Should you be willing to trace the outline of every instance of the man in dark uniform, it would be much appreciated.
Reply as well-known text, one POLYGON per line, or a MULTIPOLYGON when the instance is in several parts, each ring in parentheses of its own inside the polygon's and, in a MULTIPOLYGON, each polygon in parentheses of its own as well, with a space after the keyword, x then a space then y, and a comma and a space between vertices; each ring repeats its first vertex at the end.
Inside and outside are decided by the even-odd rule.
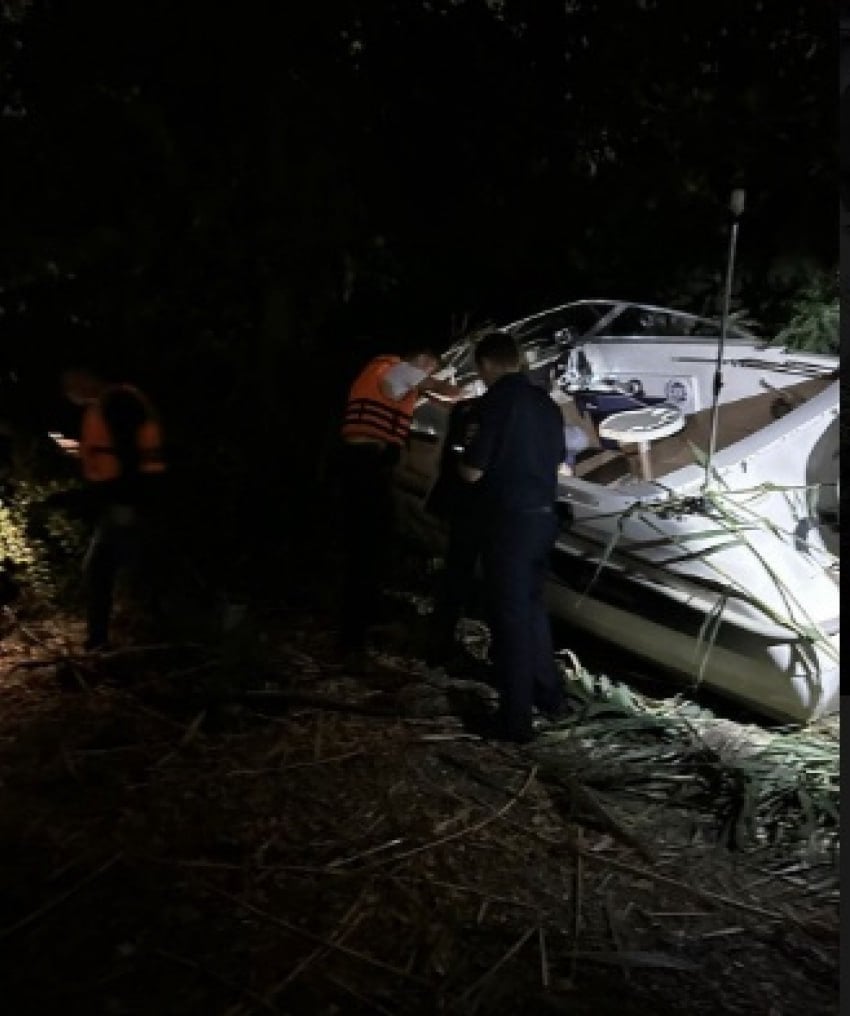
POLYGON ((542 599, 549 554, 557 535, 556 498, 558 468, 565 455, 562 413, 544 390, 535 386, 521 369, 520 352, 512 335, 494 331, 481 339, 475 350, 476 365, 488 390, 478 404, 479 431, 465 452, 459 469, 464 480, 480 485, 484 577, 488 595, 493 659, 499 684, 500 703, 497 715, 497 734, 505 739, 522 743, 532 739, 532 707, 551 714, 560 711, 566 695, 555 664, 548 617, 542 599))

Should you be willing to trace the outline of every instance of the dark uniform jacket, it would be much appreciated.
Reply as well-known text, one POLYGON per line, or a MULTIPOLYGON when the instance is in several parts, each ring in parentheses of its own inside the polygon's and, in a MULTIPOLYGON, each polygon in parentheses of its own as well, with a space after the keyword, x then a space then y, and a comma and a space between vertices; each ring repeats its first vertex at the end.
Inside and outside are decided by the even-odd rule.
POLYGON ((503 375, 479 400, 479 430, 463 456, 465 465, 484 471, 484 476, 474 486, 479 487, 483 505, 490 512, 533 511, 553 506, 557 495, 557 472, 566 452, 561 411, 545 391, 532 383, 526 374, 519 372, 503 375))

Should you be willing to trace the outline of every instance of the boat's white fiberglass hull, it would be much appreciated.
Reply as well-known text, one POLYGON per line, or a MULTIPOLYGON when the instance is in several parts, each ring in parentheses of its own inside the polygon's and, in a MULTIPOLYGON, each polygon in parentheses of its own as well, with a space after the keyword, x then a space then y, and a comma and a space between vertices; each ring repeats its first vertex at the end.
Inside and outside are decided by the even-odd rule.
POLYGON ((660 497, 649 483, 606 488, 574 478, 561 482, 558 497, 567 517, 553 555, 548 595, 552 612, 599 637, 656 662, 688 683, 698 681, 767 715, 794 723, 813 719, 839 709, 840 602, 837 561, 829 549, 835 534, 811 521, 815 512, 805 490, 815 457, 829 475, 837 466, 836 455, 823 453, 824 436, 837 447, 837 383, 811 401, 719 455, 713 506, 688 510, 687 497, 702 492, 702 469, 696 465, 664 478, 669 491, 660 497), (671 512, 657 511, 667 497, 680 506, 671 512))
MULTIPOLYGON (((582 630, 663 668, 682 689, 703 685, 762 714, 785 722, 806 722, 839 709, 839 632, 826 636, 831 653, 780 629, 763 632, 726 620, 711 634, 704 630, 710 622, 711 606, 707 600, 656 583, 648 584, 618 576, 613 583, 601 577, 579 592, 553 574, 546 585, 546 600, 550 613, 582 630)), ((578 572, 587 577, 586 567, 578 572)))
MULTIPOLYGON (((563 486, 559 503, 565 517, 552 557, 546 596, 551 613, 576 627, 663 668, 683 688, 700 683, 765 715, 785 722, 805 722, 839 709, 839 594, 837 576, 769 532, 754 532, 739 546, 725 534, 702 539, 697 535, 711 526, 704 516, 648 517, 656 548, 630 553, 647 533, 639 511, 615 533, 617 513, 631 500, 621 494, 608 497, 596 487, 589 492, 602 522, 590 523, 577 499, 594 485, 574 481, 563 486), (774 575, 802 608, 791 627, 782 623, 787 601, 765 615, 756 605, 775 593, 774 575), (699 558, 669 566, 684 546, 685 557, 710 548, 707 565, 699 558), (734 579, 727 585, 717 581, 716 565, 734 579), (770 565, 767 575, 759 562, 761 558, 770 565), (716 551, 711 545, 728 544, 716 551), (804 633, 815 630, 814 640, 804 633)), ((421 498, 409 490, 398 495, 406 530, 433 545, 436 526, 423 510, 421 498)))

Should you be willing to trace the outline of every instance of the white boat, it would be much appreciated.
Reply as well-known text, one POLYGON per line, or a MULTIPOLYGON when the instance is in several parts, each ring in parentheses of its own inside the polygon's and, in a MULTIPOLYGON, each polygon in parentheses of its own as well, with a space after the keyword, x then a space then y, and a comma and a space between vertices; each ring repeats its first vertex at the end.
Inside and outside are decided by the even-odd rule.
MULTIPOLYGON (((839 405, 838 358, 769 346, 745 329, 730 325, 726 331, 712 455, 706 467, 705 454, 710 447, 720 323, 666 308, 611 300, 581 300, 502 326, 520 341, 531 375, 562 407, 566 422, 583 428, 590 444, 558 484, 559 537, 552 557, 547 596, 552 614, 655 663, 687 684, 700 682, 768 716, 793 723, 814 719, 839 708, 839 405)), ((440 525, 424 509, 424 501, 436 474, 449 408, 425 400, 416 408, 410 440, 396 471, 396 494, 404 529, 434 545, 441 540, 440 525)), ((470 343, 461 339, 444 354, 440 376, 478 386, 470 343)))

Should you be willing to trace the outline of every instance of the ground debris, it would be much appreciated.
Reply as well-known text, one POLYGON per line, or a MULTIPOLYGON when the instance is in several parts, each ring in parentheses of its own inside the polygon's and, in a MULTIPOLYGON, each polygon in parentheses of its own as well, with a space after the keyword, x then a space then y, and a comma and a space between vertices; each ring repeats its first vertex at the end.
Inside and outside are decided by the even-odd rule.
POLYGON ((14 1012, 228 1013, 523 1013, 829 1013, 838 1011, 838 806, 837 731, 752 732, 729 721, 683 714, 677 704, 576 694, 577 712, 526 749, 485 741, 465 730, 455 707, 460 699, 491 703, 493 691, 478 681, 429 672, 398 649, 373 654, 370 670, 351 675, 329 649, 329 636, 310 618, 289 618, 286 630, 266 632, 267 655, 241 672, 227 652, 193 647, 58 661, 80 668, 85 684, 63 686, 49 660, 69 655, 56 638, 30 624, 26 646, 6 640, 0 676, 0 905, 6 1000, 17 999, 14 1012))

